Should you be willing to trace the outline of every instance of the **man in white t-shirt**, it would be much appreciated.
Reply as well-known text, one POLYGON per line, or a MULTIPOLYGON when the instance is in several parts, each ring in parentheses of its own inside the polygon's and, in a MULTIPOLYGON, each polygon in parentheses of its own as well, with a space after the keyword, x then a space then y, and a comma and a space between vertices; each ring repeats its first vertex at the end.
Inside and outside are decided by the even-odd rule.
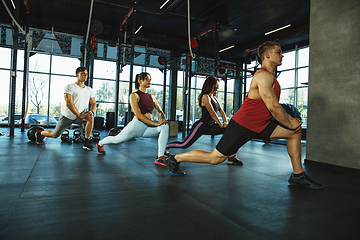
POLYGON ((76 75, 77 79, 76 83, 69 84, 65 86, 64 91, 64 96, 66 104, 65 108, 62 112, 59 119, 54 131, 49 130, 38 132, 35 135, 37 144, 44 144, 43 137, 47 137, 56 138, 60 136, 64 131, 67 128, 73 123, 81 124, 86 121, 85 132, 85 140, 83 148, 87 150, 93 150, 94 148, 89 142, 94 123, 94 112, 96 108, 96 104, 95 97, 93 89, 89 87, 84 84, 86 82, 88 73, 86 67, 80 67, 76 69, 76 75), (89 112, 89 102, 91 107, 89 112))

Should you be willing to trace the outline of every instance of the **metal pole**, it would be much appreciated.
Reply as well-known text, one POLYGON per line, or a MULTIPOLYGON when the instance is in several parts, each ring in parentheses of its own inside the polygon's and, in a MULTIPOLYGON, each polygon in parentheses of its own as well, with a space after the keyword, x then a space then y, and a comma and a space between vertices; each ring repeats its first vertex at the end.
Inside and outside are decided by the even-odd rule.
POLYGON ((247 60, 246 49, 245 51, 245 56, 244 60, 245 58, 244 65, 244 70, 245 68, 244 74, 244 78, 243 76, 244 82, 244 90, 243 101, 245 101, 246 95, 246 91, 247 75, 247 70, 246 72, 247 68, 247 60))
POLYGON ((227 81, 227 74, 225 74, 225 78, 224 82, 225 80, 224 89, 224 99, 223 108, 225 109, 223 109, 226 114, 227 95, 227 84, 228 86, 227 81))
MULTIPOLYGON (((133 93, 132 92, 133 74, 134 56, 135 37, 136 25, 136 1, 134 4, 133 20, 132 23, 131 43, 131 49, 130 64, 130 68, 129 85, 129 94, 133 93)), ((131 118, 131 109, 130 102, 129 100, 128 107, 128 112, 127 119, 127 123, 130 122, 131 118)))
MULTIPOLYGON (((24 71, 23 76, 22 103, 22 115, 21 128, 21 132, 24 132, 25 130, 25 126, 26 108, 27 87, 27 80, 28 74, 29 68, 28 70, 29 56, 29 46, 30 42, 26 41, 25 43, 24 60, 24 71)), ((27 18, 28 14, 26 14, 26 30, 25 28, 27 35, 29 32, 29 28, 27 18)))
POLYGON ((163 89, 163 95, 162 104, 162 108, 164 112, 165 114, 166 112, 165 108, 166 104, 166 86, 167 74, 166 70, 167 72, 167 58, 164 58, 164 74, 163 89))
POLYGON ((185 77, 183 81, 184 82, 183 87, 184 85, 183 94, 183 125, 182 134, 182 138, 185 138, 185 134, 187 123, 186 125, 187 117, 187 100, 188 86, 187 82, 188 84, 187 78, 188 80, 188 65, 186 60, 185 62, 186 66, 185 71, 185 77))
MULTIPOLYGON (((15 98, 16 92, 16 78, 17 72, 16 74, 17 68, 17 61, 18 41, 18 30, 17 26, 13 23, 13 47, 12 52, 13 50, 12 57, 12 62, 11 83, 11 89, 10 94, 11 92, 10 112, 10 137, 14 137, 15 117, 15 108, 16 96, 15 98)), ((17 8, 15 12, 18 12, 17 8)))
POLYGON ((215 67, 214 72, 214 76, 218 77, 217 76, 217 68, 219 64, 219 53, 218 38, 219 40, 218 28, 219 24, 217 22, 216 25, 215 34, 215 38, 214 43, 215 41, 215 47, 214 52, 215 50, 214 57, 214 69, 215 67))
POLYGON ((192 57, 190 53, 189 58, 189 66, 188 83, 188 87, 187 104, 187 128, 186 130, 188 135, 189 131, 190 118, 190 114, 191 96, 191 80, 192 64, 192 57))
POLYGON ((117 51, 117 59, 116 66, 117 64, 116 70, 116 74, 115 91, 115 116, 114 127, 117 127, 117 120, 119 113, 119 87, 121 68, 120 60, 121 56, 121 49, 120 38, 118 38, 117 51))

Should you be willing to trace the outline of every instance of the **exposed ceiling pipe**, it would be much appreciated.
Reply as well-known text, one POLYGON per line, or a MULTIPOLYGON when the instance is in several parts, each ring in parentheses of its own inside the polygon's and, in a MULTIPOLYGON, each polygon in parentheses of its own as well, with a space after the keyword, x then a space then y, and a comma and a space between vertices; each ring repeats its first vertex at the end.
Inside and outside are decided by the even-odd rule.
MULTIPOLYGON (((169 8, 173 6, 173 4, 177 2, 179 0, 177 0, 167 8, 161 13, 156 13, 148 11, 142 10, 137 9, 137 14, 140 14, 147 15, 159 18, 163 17, 167 14, 180 18, 185 19, 187 20, 188 16, 171 12, 167 12, 169 8)), ((110 3, 103 0, 94 0, 94 2, 102 5, 114 7, 121 9, 125 11, 128 11, 130 7, 117 4, 113 3, 110 3)), ((196 17, 191 17, 191 21, 195 21, 200 22, 204 21, 206 18, 202 19, 194 18, 196 17)))

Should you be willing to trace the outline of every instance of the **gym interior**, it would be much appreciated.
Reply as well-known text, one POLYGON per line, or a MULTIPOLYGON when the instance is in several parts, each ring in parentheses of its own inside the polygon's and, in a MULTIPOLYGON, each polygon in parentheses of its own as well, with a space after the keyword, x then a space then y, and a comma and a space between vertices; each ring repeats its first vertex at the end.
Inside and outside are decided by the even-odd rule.
MULTIPOLYGON (((359 18, 360 4, 359 0, 273 0, 239 1, 141 0, 137 1, 93 0, 1 0, 0 9, 0 170, 0 239, 290 239, 355 239, 359 232, 360 170, 359 90, 360 78, 359 18), (97 105, 93 138, 94 145, 97 140, 94 133, 102 139, 114 128, 122 129, 132 118, 128 95, 134 91, 135 75, 147 71, 153 79, 149 93, 154 95, 170 123, 169 142, 184 139, 193 123, 202 116, 196 99, 207 76, 217 76, 220 80, 218 98, 229 119, 241 106, 249 89, 252 76, 261 65, 257 56, 257 48, 263 41, 277 41, 281 45, 284 57, 282 65, 277 67, 276 74, 282 89, 280 103, 295 106, 302 118, 302 150, 303 168, 312 178, 325 186, 319 191, 289 185, 287 181, 292 170, 285 139, 267 142, 256 139, 245 144, 236 154, 245 165, 182 163, 180 168, 187 173, 182 177, 172 176, 166 167, 155 165, 157 138, 137 138, 118 145, 108 145, 106 155, 98 155, 96 151, 85 151, 75 134, 82 131, 82 126, 74 124, 68 130, 68 140, 45 138, 45 145, 38 145, 28 137, 30 128, 54 129, 60 114, 65 106, 63 89, 65 85, 76 81, 75 68, 86 65, 89 75, 86 84, 94 89, 97 105)), ((212 151, 222 136, 203 136, 189 148, 171 150, 176 154, 198 149, 212 151)), ((154 111, 153 118, 158 119, 159 115, 154 111)))

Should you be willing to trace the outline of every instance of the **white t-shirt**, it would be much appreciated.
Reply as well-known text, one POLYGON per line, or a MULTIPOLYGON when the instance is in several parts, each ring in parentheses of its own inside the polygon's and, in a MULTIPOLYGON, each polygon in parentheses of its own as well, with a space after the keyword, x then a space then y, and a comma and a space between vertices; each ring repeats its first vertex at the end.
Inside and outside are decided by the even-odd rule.
MULTIPOLYGON (((90 98, 95 97, 93 89, 87 86, 84 88, 79 87, 76 83, 65 85, 64 92, 65 93, 72 95, 74 103, 75 108, 77 109, 79 113, 81 113, 88 110, 90 98)), ((61 114, 65 117, 69 119, 74 120, 77 118, 68 108, 69 107, 65 107, 61 114)))

